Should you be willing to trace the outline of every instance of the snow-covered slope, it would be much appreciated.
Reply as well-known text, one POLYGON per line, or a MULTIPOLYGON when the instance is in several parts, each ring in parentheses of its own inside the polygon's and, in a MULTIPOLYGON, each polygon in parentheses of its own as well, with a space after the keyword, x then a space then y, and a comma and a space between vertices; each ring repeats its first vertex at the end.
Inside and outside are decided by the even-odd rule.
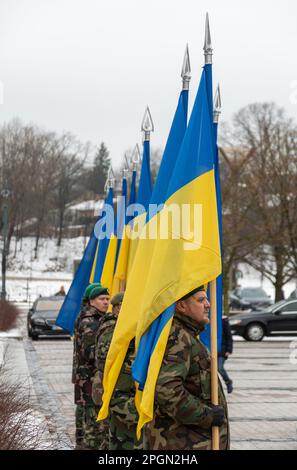
MULTIPOLYGON (((40 295, 52 295, 59 290, 60 286, 64 285, 66 292, 69 287, 73 278, 74 266, 74 259, 78 260, 82 258, 84 249, 88 240, 83 237, 62 240, 62 246, 58 248, 56 239, 40 239, 37 259, 35 259, 35 239, 30 237, 23 238, 22 245, 18 243, 15 251, 15 246, 16 240, 12 240, 8 265, 6 290, 10 299, 15 300, 28 300, 32 301, 40 295)), ((240 264, 238 268, 242 271, 243 277, 238 283, 244 287, 251 286, 262 286, 273 299, 275 294, 273 285, 265 278, 261 279, 261 274, 246 264, 240 264)), ((284 287, 285 296, 288 297, 297 284, 293 280, 284 287)))
POLYGON ((8 299, 15 300, 34 301, 39 295, 46 296, 55 294, 59 289, 62 284, 67 292, 73 278, 74 266, 74 260, 81 260, 84 249, 88 240, 83 237, 63 240, 61 247, 57 247, 57 240, 44 238, 40 239, 37 257, 35 260, 35 238, 27 237, 22 240, 22 244, 18 243, 15 251, 15 239, 11 241, 10 254, 8 260, 6 288, 8 299))

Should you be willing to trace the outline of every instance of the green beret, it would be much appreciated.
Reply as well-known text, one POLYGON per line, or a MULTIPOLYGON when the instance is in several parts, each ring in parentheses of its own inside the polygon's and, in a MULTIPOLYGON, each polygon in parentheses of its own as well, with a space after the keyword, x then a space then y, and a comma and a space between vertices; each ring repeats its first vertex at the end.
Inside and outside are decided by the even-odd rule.
POLYGON ((109 295, 109 292, 107 288, 103 287, 101 285, 93 288, 90 292, 89 296, 89 300, 91 300, 101 295, 109 295))
POLYGON ((124 292, 120 292, 116 294, 112 297, 111 302, 111 303, 113 306, 121 304, 123 300, 124 294, 124 292))
POLYGON ((102 287, 101 284, 102 283, 92 283, 90 284, 89 284, 85 290, 83 297, 83 301, 85 301, 89 300, 89 297, 90 293, 94 287, 102 287))
POLYGON ((199 291, 205 291, 204 285, 203 285, 201 286, 200 286, 194 289, 187 294, 185 295, 180 299, 178 300, 185 300, 190 297, 192 296, 199 291))

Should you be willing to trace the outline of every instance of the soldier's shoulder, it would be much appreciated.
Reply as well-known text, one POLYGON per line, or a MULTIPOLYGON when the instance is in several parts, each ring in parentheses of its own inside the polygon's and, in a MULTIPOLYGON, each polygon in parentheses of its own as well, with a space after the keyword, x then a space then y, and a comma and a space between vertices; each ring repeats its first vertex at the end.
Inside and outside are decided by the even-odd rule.
POLYGON ((192 336, 186 328, 184 328, 183 324, 180 322, 178 318, 174 318, 172 324, 172 325, 169 336, 170 340, 173 341, 180 343, 191 344, 192 340, 192 336))
POLYGON ((115 326, 117 318, 112 314, 106 314, 101 320, 96 334, 97 342, 99 338, 101 341, 104 337, 108 337, 113 333, 115 326))
POLYGON ((192 339, 193 339, 187 330, 183 328, 182 324, 177 321, 173 320, 167 344, 167 353, 172 355, 173 354, 181 354, 185 357, 192 346, 192 339))
POLYGON ((101 332, 105 331, 105 330, 110 328, 114 328, 117 320, 117 316, 112 313, 107 312, 100 320, 100 325, 99 323, 98 333, 101 332))
POLYGON ((78 334, 94 333, 94 331, 97 331, 98 327, 98 319, 91 316, 86 316, 82 318, 78 325, 78 326, 77 330, 78 334))
POLYGON ((90 316, 82 316, 78 324, 78 328, 80 329, 85 327, 88 326, 94 322, 94 319, 90 316))

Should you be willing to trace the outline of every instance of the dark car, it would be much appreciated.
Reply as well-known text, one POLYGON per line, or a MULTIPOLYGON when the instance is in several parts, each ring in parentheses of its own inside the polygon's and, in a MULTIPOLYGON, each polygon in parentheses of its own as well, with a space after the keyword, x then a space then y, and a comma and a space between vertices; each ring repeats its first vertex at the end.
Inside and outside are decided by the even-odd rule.
POLYGON ((283 300, 260 312, 241 313, 237 315, 232 316, 229 321, 231 327, 232 333, 242 336, 249 341, 261 341, 264 336, 285 336, 297 334, 297 300, 283 300))
POLYGON ((288 298, 288 300, 293 300, 297 299, 297 288, 293 290, 288 298))
POLYGON ((244 288, 238 287, 231 292, 229 296, 229 304, 230 308, 241 310, 246 310, 250 309, 255 310, 260 310, 266 307, 271 305, 273 303, 271 299, 264 290, 263 288, 259 287, 246 287, 244 288))
POLYGON ((55 296, 51 297, 44 297, 38 298, 30 309, 27 316, 27 324, 28 336, 32 338, 33 340, 37 340, 39 336, 43 335, 58 336, 65 335, 69 336, 69 333, 61 327, 55 325, 55 322, 65 297, 55 296))

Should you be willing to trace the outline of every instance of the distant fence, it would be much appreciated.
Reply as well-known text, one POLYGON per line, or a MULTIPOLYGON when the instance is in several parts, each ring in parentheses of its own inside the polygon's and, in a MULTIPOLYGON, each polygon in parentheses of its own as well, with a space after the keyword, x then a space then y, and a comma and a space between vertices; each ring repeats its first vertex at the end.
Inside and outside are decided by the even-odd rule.
MULTIPOLYGON (((52 279, 46 278, 44 279, 40 278, 36 279, 32 278, 24 278, 20 279, 16 278, 14 279, 7 279, 6 284, 6 296, 7 300, 15 302, 21 302, 32 303, 39 297, 48 296, 52 296, 61 289, 59 288, 63 285, 67 293, 67 291, 71 284, 71 280, 67 279, 52 279)), ((1 284, 1 278, 0 281, 1 284)))

